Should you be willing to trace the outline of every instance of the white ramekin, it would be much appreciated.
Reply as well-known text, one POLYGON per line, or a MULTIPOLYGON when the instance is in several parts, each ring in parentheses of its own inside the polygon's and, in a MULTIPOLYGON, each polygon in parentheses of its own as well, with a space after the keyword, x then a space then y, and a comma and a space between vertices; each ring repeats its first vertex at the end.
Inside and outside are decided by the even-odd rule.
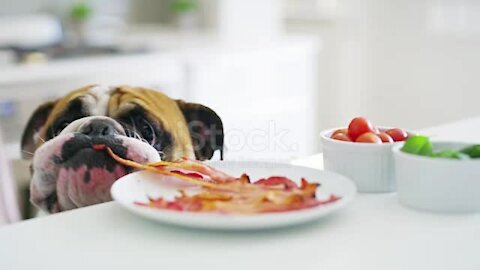
MULTIPOLYGON (((403 205, 420 210, 447 213, 464 213, 480 211, 480 159, 462 160, 425 157, 401 152, 401 146, 394 146, 395 174, 399 200, 403 205)), ((453 142, 439 142, 433 142, 434 150, 444 150, 448 149, 457 150, 472 144, 453 142)))
MULTIPOLYGON (((358 192, 392 192, 396 190, 394 178, 394 169, 392 147, 403 142, 378 144, 348 142, 331 139, 330 137, 334 131, 341 128, 335 128, 321 132, 321 137, 323 150, 324 168, 326 170, 333 171, 348 177, 356 183, 358 192)), ((382 131, 389 129, 389 127, 378 127, 382 131)))

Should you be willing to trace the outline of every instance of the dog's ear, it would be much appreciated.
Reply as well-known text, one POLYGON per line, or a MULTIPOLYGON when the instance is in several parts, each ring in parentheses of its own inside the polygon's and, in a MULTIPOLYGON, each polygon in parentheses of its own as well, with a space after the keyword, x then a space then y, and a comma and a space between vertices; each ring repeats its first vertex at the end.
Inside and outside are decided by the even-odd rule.
POLYGON ((23 133, 21 141, 22 158, 26 159, 30 159, 36 148, 37 143, 40 138, 38 137, 38 133, 45 124, 49 115, 53 108, 56 102, 54 101, 50 101, 39 106, 33 113, 28 121, 23 133))
POLYGON ((182 100, 177 100, 177 103, 185 118, 188 126, 194 149, 196 158, 199 160, 204 160, 211 159, 216 150, 220 150, 220 157, 223 161, 223 154, 224 134, 222 121, 218 115, 211 109, 200 104, 186 102, 182 100))

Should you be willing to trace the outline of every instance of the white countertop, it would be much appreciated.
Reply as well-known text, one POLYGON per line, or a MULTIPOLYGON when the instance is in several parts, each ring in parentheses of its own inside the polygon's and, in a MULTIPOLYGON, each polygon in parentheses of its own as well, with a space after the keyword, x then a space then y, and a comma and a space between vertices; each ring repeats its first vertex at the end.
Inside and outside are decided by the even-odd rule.
MULTIPOLYGON (((480 270, 480 214, 460 215, 445 215, 420 212, 405 208, 399 204, 395 193, 385 194, 359 194, 349 206, 333 215, 315 222, 291 228, 252 232, 226 232, 193 230, 158 224, 138 218, 124 211, 116 203, 107 203, 28 221, 0 228, 0 269, 98 269, 102 268, 129 269, 227 269, 350 269, 388 270, 401 269, 449 269, 480 270)), ((429 134, 436 134, 436 138, 459 138, 470 141, 480 142, 480 118, 424 130, 429 134)), ((293 163, 319 168, 322 167, 320 154, 293 163)))

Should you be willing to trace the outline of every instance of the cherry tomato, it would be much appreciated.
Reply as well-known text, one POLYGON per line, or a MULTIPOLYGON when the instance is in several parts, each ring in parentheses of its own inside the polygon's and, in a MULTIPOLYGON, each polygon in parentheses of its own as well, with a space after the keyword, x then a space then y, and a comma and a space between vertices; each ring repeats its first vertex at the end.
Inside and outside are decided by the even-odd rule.
POLYGON ((336 140, 347 141, 352 142, 352 141, 347 134, 341 133, 339 133, 335 135, 331 138, 336 140))
POLYGON ((403 130, 401 129, 396 128, 388 130, 385 133, 389 135, 395 142, 404 141, 408 138, 408 134, 403 130))
POLYGON ((394 141, 392 137, 386 133, 382 132, 375 134, 381 139, 383 143, 393 143, 394 141))
POLYGON ((382 141, 379 136, 371 132, 366 132, 358 137, 355 141, 355 142, 364 143, 370 143, 381 144, 382 142, 382 141))
POLYGON ((354 141, 361 135, 368 132, 374 132, 374 129, 372 125, 369 120, 363 117, 357 117, 352 120, 349 125, 348 130, 348 136, 354 141))
POLYGON ((332 138, 336 135, 341 133, 342 134, 347 134, 348 132, 349 131, 345 128, 343 129, 338 129, 334 132, 332 133, 331 138, 332 138))

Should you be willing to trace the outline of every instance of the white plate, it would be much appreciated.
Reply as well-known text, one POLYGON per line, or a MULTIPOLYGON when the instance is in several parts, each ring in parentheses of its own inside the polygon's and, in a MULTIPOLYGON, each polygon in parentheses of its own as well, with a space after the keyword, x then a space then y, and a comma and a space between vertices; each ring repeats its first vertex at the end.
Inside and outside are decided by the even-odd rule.
POLYGON ((210 213, 200 213, 178 212, 170 210, 156 209, 135 205, 134 201, 147 202, 149 197, 163 197, 170 199, 178 194, 177 189, 159 180, 155 173, 143 171, 127 175, 116 181, 112 187, 111 192, 113 199, 126 209, 140 216, 164 223, 174 224, 183 226, 209 229, 238 230, 270 228, 286 226, 310 221, 327 215, 339 209, 352 200, 356 192, 356 188, 352 181, 343 176, 333 173, 293 165, 259 162, 240 162, 218 161, 209 164, 234 176, 239 176, 246 171, 254 182, 261 178, 276 175, 290 178, 298 183, 303 176, 309 181, 321 183, 317 193, 317 198, 327 198, 330 194, 341 195, 341 199, 326 205, 322 205, 317 207, 288 212, 251 215, 230 215, 210 213))

